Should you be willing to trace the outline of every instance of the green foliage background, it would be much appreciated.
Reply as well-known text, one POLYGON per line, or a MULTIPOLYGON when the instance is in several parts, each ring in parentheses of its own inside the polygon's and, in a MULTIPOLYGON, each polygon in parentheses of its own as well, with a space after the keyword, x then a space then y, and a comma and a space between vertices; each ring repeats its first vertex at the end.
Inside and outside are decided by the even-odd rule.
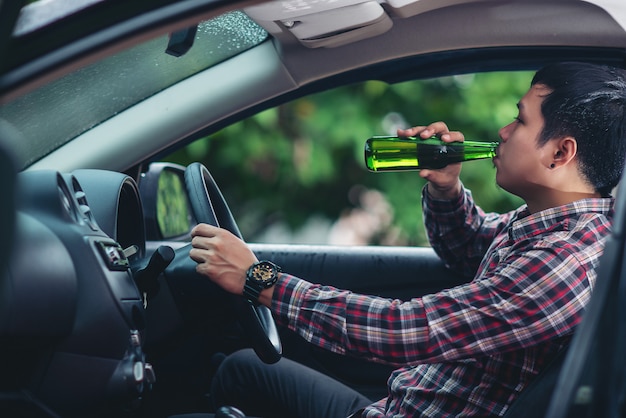
MULTIPOLYGON (((211 136, 197 141, 170 157, 170 161, 185 164, 199 160, 209 168, 226 198, 246 240, 253 243, 268 226, 280 222, 294 230, 303 226, 312 215, 333 221, 360 204, 354 190, 372 189, 383 192, 392 208, 393 220, 389 230, 394 232, 392 241, 384 232, 371 239, 370 244, 427 245, 422 223, 420 191, 425 183, 416 172, 372 173, 365 169, 363 161, 363 144, 372 135, 395 134, 395 129, 442 120, 453 130, 461 130, 467 139, 497 140, 499 128, 511 122, 517 113, 516 104, 528 88, 532 74, 527 72, 476 74, 400 83, 394 85, 373 81, 348 86, 308 96, 263 112, 226 128, 211 136)), ((485 160, 463 164, 462 181, 471 189, 477 202, 487 211, 506 211, 518 206, 522 201, 496 187, 492 162, 485 160)))

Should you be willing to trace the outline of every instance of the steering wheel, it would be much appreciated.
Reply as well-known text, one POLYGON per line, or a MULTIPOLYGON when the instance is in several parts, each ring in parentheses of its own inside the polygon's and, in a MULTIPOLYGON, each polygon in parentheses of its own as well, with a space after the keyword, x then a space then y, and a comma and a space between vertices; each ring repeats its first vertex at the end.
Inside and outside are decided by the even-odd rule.
MULTIPOLYGON (((226 229, 238 237, 243 238, 232 214, 218 186, 206 167, 198 161, 187 166, 184 174, 185 184, 190 200, 191 208, 197 222, 209 224, 226 229)), ((267 364, 273 364, 281 358, 282 352, 282 346, 275 322, 270 311, 266 306, 253 304, 242 296, 229 294, 239 313, 240 322, 246 333, 250 338, 252 347, 259 358, 267 364)))

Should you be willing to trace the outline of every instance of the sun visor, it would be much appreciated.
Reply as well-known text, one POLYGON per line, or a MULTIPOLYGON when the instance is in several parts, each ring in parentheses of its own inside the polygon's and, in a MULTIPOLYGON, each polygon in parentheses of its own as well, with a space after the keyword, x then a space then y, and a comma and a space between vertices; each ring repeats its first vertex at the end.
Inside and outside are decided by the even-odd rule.
POLYGON ((323 1, 273 2, 245 9, 246 14, 271 33, 275 34, 285 32, 292 34, 299 42, 309 48, 334 47, 379 35, 389 30, 393 24, 391 19, 377 1, 345 1, 341 2, 342 7, 337 7, 337 3, 332 1, 323 1))

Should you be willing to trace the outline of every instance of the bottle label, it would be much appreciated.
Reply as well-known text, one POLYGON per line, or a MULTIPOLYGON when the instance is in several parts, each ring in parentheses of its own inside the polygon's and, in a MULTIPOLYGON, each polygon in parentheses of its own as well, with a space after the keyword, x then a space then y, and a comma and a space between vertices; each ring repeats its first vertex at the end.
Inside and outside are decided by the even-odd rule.
POLYGON ((462 144, 451 146, 453 145, 431 144, 420 144, 417 148, 417 167, 422 168, 438 169, 443 168, 449 164, 453 163, 462 162, 464 153, 462 144))
POLYGON ((365 142, 365 160, 367 168, 372 171, 397 171, 427 169, 440 169, 450 164, 479 159, 492 158, 495 154, 497 143, 478 142, 472 141, 445 143, 436 138, 423 139, 411 138, 383 137, 372 137, 365 142))

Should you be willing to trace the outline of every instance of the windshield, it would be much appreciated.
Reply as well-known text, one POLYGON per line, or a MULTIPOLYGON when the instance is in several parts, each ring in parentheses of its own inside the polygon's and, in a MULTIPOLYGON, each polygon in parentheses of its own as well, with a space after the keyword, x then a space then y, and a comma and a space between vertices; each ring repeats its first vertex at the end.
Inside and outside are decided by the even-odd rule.
POLYGON ((15 127, 22 136, 10 145, 15 152, 19 167, 24 168, 94 126, 98 125, 112 116, 126 109, 180 81, 263 42, 268 36, 265 31, 241 12, 231 12, 199 24, 192 48, 182 56, 176 57, 165 52, 168 46, 169 34, 154 39, 69 74, 0 108, 0 117, 15 127))

